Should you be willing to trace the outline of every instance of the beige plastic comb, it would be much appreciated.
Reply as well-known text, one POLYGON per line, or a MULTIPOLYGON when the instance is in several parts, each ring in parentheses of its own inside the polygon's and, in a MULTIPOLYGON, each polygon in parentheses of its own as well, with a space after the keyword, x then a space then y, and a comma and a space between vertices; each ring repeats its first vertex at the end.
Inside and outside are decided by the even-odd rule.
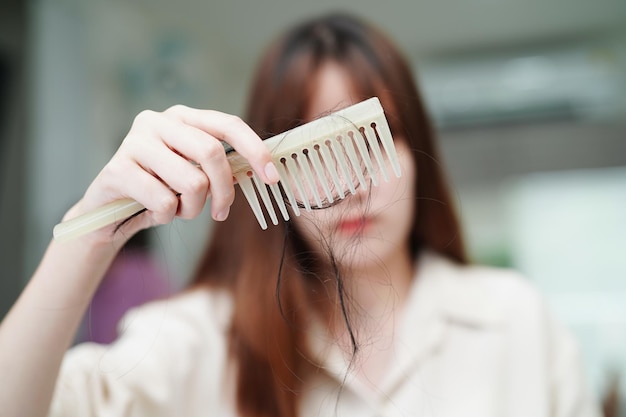
MULTIPOLYGON (((369 179, 373 185, 378 185, 379 172, 385 181, 389 181, 388 160, 395 176, 400 177, 400 166, 388 124, 378 98, 374 97, 270 138, 264 141, 270 152, 280 175, 279 184, 267 185, 262 182, 246 160, 235 151, 227 150, 227 156, 234 175, 262 229, 268 228, 264 210, 274 225, 279 224, 274 202, 284 220, 289 220, 288 205, 296 216, 300 215, 300 208, 310 211, 315 206, 321 209, 339 199, 344 199, 348 192, 355 195, 357 187, 367 190, 369 179)), ((98 209, 55 226, 53 233, 56 240, 69 240, 114 223, 121 221, 145 209, 142 205, 130 199, 113 202, 98 209)))

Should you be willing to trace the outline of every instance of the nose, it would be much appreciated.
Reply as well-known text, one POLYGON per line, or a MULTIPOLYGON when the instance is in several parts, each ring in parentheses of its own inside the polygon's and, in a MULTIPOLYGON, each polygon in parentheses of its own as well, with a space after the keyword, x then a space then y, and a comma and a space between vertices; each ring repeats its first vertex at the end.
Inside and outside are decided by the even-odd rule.
POLYGON ((352 196, 351 200, 353 204, 361 206, 368 203, 374 190, 373 185, 370 180, 367 187, 356 187, 356 193, 352 196))

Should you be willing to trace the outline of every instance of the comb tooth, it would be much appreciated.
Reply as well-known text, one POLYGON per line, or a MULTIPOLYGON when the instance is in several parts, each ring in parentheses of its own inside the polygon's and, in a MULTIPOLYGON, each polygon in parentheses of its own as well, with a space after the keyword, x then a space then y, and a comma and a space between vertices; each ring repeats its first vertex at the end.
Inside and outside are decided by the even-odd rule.
POLYGON ((358 158, 356 154, 352 140, 349 136, 344 136, 338 139, 343 146, 345 151, 352 166, 353 170, 356 175, 362 189, 367 189, 367 184, 363 175, 358 158))
POLYGON ((339 194, 340 199, 345 199, 345 194, 335 166, 335 162, 326 144, 321 144, 319 149, 324 165, 330 174, 336 190, 339 194))
POLYGON ((279 188, 277 184, 270 184, 269 187, 276 202, 285 221, 289 220, 289 216, 279 188))
POLYGON ((268 213, 273 224, 277 226, 278 222, 277 217, 275 212, 266 187, 264 183, 261 182, 255 172, 252 177, 255 186, 266 208, 267 213, 268 213))
POLYGON ((348 134, 356 146, 369 174, 369 178, 370 178, 374 186, 378 186, 377 174, 374 170, 372 162, 370 157, 369 152, 361 135, 355 134, 352 130, 348 134))
POLYGON ((310 126, 301 126, 290 131, 287 139, 287 132, 267 139, 266 144, 280 163, 276 163, 281 179, 278 185, 264 185, 255 174, 249 175, 251 171, 247 161, 235 152, 228 157, 233 172, 241 172, 241 175, 235 175, 245 196, 263 230, 267 228, 267 222, 264 216, 268 214, 274 224, 278 224, 278 215, 274 201, 285 221, 289 219, 288 203, 292 208, 292 215, 300 215, 302 206, 308 211, 312 210, 311 205, 316 203, 321 208, 324 194, 329 202, 345 198, 348 189, 351 194, 356 194, 356 179, 364 190, 368 188, 367 174, 371 179, 372 184, 376 185, 380 183, 379 175, 381 171, 384 181, 390 181, 389 163, 396 176, 400 176, 401 169, 391 133, 378 98, 373 98, 336 113, 338 117, 354 121, 359 124, 347 124, 340 127, 330 123, 329 117, 310 122, 310 126), (312 136, 312 132, 326 139, 314 146, 316 142, 312 136), (267 209, 262 209, 261 200, 267 209))
POLYGON ((330 140, 330 144, 331 150, 339 166, 344 178, 345 183, 348 187, 352 195, 356 193, 356 192, 349 173, 350 170, 342 151, 341 147, 334 138, 330 140))
MULTIPOLYGON (((389 163, 397 177, 401 176, 401 168, 391 133, 378 97, 372 98, 306 124, 266 139, 263 143, 276 159, 280 159, 282 168, 281 179, 282 183, 270 189, 284 217, 288 217, 285 201, 280 194, 286 194, 294 212, 297 216, 300 212, 294 193, 296 186, 301 196, 305 197, 300 176, 305 173, 299 171, 297 162, 290 158, 280 158, 315 142, 315 138, 325 138, 323 147, 316 149, 327 171, 321 174, 315 161, 317 156, 311 156, 306 161, 307 167, 314 167, 319 179, 328 179, 326 174, 330 173, 339 194, 344 198, 343 185, 336 167, 338 165, 345 178, 345 185, 355 195, 354 177, 350 172, 350 167, 346 161, 344 151, 349 153, 351 144, 344 149, 332 136, 343 131, 348 131, 357 124, 362 125, 366 119, 370 124, 360 131, 370 145, 370 149, 374 154, 381 169, 386 174, 385 167, 389 163), (381 145, 387 154, 389 161, 384 160, 381 145), (364 134, 372 129, 374 137, 364 134), (340 119, 347 123, 337 124, 340 119)), ((113 223, 121 216, 125 217, 141 209, 142 205, 127 198, 107 204, 72 220, 69 224, 65 222, 56 226, 54 231, 55 239, 71 239, 113 223)), ((247 174, 251 172, 249 162, 229 146, 223 145, 230 167, 247 201, 262 229, 266 229, 267 225, 259 199, 261 195, 268 213, 277 217, 266 185, 260 183, 258 177, 250 179, 247 174)), ((357 142, 356 144, 363 157, 363 161, 367 161, 366 154, 357 142)), ((310 203, 307 198, 303 198, 304 205, 311 211, 310 203)), ((319 185, 311 190, 320 194, 319 185)))
POLYGON ((307 157, 310 152, 307 148, 306 150, 306 155, 304 152, 300 154, 297 160, 302 172, 303 172, 305 181, 313 196, 318 207, 318 208, 322 208, 323 206, 320 196, 317 190, 316 182, 312 174, 307 157))
POLYGON ((334 201, 329 187, 327 183, 328 181, 327 175, 322 165, 319 154, 320 145, 315 144, 312 151, 310 151, 308 155, 314 168, 318 181, 325 193, 327 199, 330 204, 334 201))
POLYGON ((287 172, 284 166, 282 161, 275 164, 279 172, 280 180, 282 187, 284 191, 287 196, 289 203, 296 216, 300 216, 300 211, 296 200, 291 188, 291 184, 288 179, 289 177, 287 172))
MULTIPOLYGON (((375 130, 373 135, 366 135, 365 128, 361 128, 360 131, 362 136, 369 144, 370 148, 373 152, 378 165, 383 175, 384 181, 387 182, 389 181, 389 176, 387 171, 386 166, 378 141, 377 136, 375 130)), ((369 127, 373 130, 371 126, 369 127)))
POLYGON ((304 191, 303 185, 300 179, 300 174, 296 163, 292 156, 288 156, 285 158, 289 176, 295 184, 301 200, 305 207, 306 211, 311 211, 311 207, 309 202, 304 191))
POLYGON ((258 222, 263 230, 267 229, 267 224, 263 215, 262 210, 251 179, 244 173, 240 173, 235 175, 239 185, 243 192, 258 222))
POLYGON ((401 175, 401 170, 399 161, 393 142, 392 135, 384 117, 379 116, 376 122, 372 122, 370 125, 375 134, 377 139, 381 142, 390 161, 395 174, 398 179, 401 175))

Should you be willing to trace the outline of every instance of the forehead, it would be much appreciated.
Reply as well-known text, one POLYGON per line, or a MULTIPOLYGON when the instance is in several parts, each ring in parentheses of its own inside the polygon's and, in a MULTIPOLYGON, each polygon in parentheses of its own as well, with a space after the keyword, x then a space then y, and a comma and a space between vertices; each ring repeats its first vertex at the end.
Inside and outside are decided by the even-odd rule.
POLYGON ((388 91, 379 79, 371 77, 365 83, 362 77, 358 77, 351 73, 351 68, 334 61, 330 60, 321 65, 314 73, 307 98, 303 117, 306 122, 339 110, 373 96, 378 96, 391 125, 398 124, 395 105, 388 91))
POLYGON ((335 62, 329 61, 321 66, 316 72, 312 86, 308 103, 304 117, 308 121, 338 110, 346 107, 359 101, 354 84, 347 70, 339 64, 335 62))

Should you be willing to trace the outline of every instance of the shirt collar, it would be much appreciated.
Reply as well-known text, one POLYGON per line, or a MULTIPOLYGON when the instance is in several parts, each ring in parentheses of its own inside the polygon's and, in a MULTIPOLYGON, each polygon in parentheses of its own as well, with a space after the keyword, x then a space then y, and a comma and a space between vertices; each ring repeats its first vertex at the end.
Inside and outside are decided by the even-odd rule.
POLYGON ((430 303, 430 308, 434 311, 434 315, 445 319, 475 327, 485 327, 496 326, 502 323, 503 317, 500 304, 487 298, 485 289, 480 280, 484 275, 484 267, 463 265, 454 262, 432 251, 426 251, 420 256, 414 288, 417 292, 421 292, 424 298, 433 298, 437 303, 430 303))
MULTIPOLYGON (((451 322, 477 328, 491 327, 501 322, 502 316, 496 307, 497 303, 489 303, 473 276, 475 268, 457 264, 441 255, 426 249, 418 258, 414 280, 407 298, 404 311, 400 312, 399 322, 394 343, 394 360, 388 373, 380 385, 382 391, 387 395, 403 380, 403 376, 409 373, 440 347, 445 339, 446 328, 451 322)), ((359 383, 350 371, 351 363, 319 320, 313 320, 309 334, 310 347, 314 362, 322 369, 337 380, 360 392, 359 383)))

